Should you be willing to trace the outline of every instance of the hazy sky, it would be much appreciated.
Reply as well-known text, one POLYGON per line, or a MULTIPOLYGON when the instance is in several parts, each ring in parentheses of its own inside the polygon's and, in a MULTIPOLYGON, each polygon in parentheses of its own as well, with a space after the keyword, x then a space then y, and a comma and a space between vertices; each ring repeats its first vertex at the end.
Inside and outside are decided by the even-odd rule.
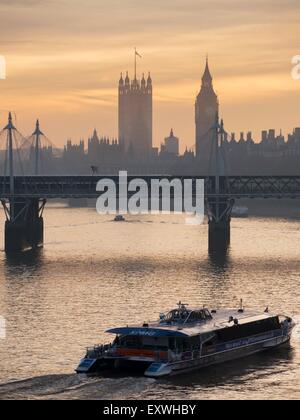
POLYGON ((199 89, 207 52, 227 131, 253 131, 257 137, 262 129, 273 128, 287 132, 300 125, 300 81, 294 81, 291 76, 291 60, 293 55, 300 55, 300 0, 71 0, 0 0, 0 54, 7 58, 7 79, 0 82, 0 122, 3 126, 8 108, 16 112, 18 126, 25 135, 32 132, 36 117, 40 118, 43 129, 55 144, 60 145, 68 138, 78 141, 82 137, 86 138, 95 126, 102 135, 117 136, 117 85, 120 72, 128 70, 133 74, 133 49, 135 45, 143 56, 139 62, 138 73, 151 71, 154 85, 154 144, 159 145, 172 126, 182 141, 182 146, 194 144, 194 101, 199 89))

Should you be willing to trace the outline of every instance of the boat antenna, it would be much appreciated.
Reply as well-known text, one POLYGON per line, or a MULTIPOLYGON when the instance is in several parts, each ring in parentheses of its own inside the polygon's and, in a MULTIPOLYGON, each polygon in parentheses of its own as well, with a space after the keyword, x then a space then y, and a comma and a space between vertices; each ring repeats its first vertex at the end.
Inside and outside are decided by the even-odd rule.
POLYGON ((240 302, 240 307, 238 311, 239 313, 243 313, 244 312, 243 299, 241 299, 240 302))

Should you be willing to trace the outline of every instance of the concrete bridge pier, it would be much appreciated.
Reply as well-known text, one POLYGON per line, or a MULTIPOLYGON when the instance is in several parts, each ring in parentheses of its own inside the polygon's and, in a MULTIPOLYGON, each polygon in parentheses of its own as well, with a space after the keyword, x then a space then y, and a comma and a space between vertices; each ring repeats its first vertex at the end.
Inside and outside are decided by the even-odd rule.
POLYGON ((209 252, 222 252, 227 251, 230 245, 231 233, 230 229, 231 219, 231 212, 234 204, 234 200, 229 200, 225 198, 218 198, 213 200, 209 200, 207 204, 208 209, 209 225, 209 252))
POLYGON ((18 252, 43 246, 44 238, 44 223, 42 215, 46 203, 46 199, 41 201, 36 198, 23 199, 17 198, 19 199, 14 198, 9 200, 8 202, 2 202, 6 216, 5 229, 5 251, 8 253, 18 252))
POLYGON ((230 244, 230 221, 222 221, 218 222, 210 221, 209 224, 209 250, 210 252, 227 250, 230 244))

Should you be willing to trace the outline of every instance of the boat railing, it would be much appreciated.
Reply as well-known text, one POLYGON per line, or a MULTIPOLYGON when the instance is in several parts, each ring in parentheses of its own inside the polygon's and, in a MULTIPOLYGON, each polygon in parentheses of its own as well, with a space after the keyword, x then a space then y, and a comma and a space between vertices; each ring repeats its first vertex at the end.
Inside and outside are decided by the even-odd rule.
POLYGON ((102 344, 94 345, 93 347, 89 347, 86 349, 87 353, 87 355, 95 355, 96 357, 100 357, 108 353, 112 348, 112 344, 111 343, 109 344, 102 344))
POLYGON ((155 360, 158 362, 164 362, 169 361, 169 357, 168 352, 164 351, 159 351, 159 350, 155 352, 155 360))
POLYGON ((200 358, 201 354, 201 350, 200 348, 198 349, 192 349, 188 351, 180 351, 178 350, 174 352, 169 352, 169 362, 177 362, 187 360, 195 360, 200 358))
MULTIPOLYGON (((152 356, 156 362, 171 362, 178 361, 199 359, 201 355, 201 349, 192 349, 188 351, 181 351, 177 349, 177 351, 170 351, 158 350, 151 352, 148 349, 148 354, 143 354, 144 357, 151 357, 152 352, 152 356)), ((115 354, 119 356, 133 356, 139 354, 134 354, 134 349, 123 349, 125 354, 118 354, 121 348, 117 347, 113 347, 111 343, 109 344, 101 344, 95 345, 86 349, 87 353, 87 356, 100 358, 101 357, 115 354)), ((141 351, 141 349, 138 350, 141 351)))

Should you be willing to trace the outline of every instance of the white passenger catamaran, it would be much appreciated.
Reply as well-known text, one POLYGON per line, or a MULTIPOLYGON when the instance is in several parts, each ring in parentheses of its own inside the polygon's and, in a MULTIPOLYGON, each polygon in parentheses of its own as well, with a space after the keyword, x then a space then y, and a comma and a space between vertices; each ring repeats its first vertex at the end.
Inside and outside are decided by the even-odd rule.
POLYGON ((112 344, 104 345, 98 345, 88 349, 76 370, 77 373, 85 373, 100 372, 107 368, 119 369, 123 368, 142 369, 145 376, 156 378, 196 370, 203 367, 240 358, 281 346, 290 342, 292 331, 295 325, 294 321, 288 316, 270 314, 267 308, 263 313, 243 309, 242 302, 239 309, 209 310, 205 308, 192 309, 186 304, 179 302, 178 307, 165 314, 161 314, 158 321, 144 324, 111 329, 106 332, 116 336, 112 344))

